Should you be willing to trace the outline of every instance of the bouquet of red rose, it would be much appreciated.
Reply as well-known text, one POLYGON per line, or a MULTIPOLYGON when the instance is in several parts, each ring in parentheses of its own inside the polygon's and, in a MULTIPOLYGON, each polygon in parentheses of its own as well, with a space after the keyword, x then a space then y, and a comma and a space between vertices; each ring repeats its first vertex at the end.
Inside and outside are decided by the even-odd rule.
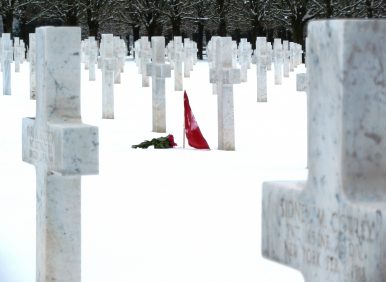
POLYGON ((174 142, 174 138, 173 135, 169 134, 167 137, 154 138, 150 141, 147 140, 137 145, 133 145, 132 148, 140 148, 145 149, 151 146, 154 146, 155 149, 166 149, 174 147, 178 145, 174 142))

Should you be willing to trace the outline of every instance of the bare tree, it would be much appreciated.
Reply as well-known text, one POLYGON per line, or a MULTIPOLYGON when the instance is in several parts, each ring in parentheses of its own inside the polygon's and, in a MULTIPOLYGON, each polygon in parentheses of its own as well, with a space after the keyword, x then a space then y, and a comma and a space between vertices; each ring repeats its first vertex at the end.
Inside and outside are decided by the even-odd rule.
POLYGON ((228 34, 228 25, 230 21, 231 21, 233 16, 237 16, 233 13, 233 9, 235 8, 236 0, 214 0, 216 1, 212 1, 212 6, 209 13, 208 14, 210 18, 217 26, 217 35, 222 36, 227 36, 228 34))
POLYGON ((12 33, 12 29, 13 21, 14 18, 23 19, 25 18, 26 11, 28 7, 35 5, 40 5, 41 1, 39 0, 1 0, 0 3, 0 14, 2 15, 4 32, 8 33, 12 33))
POLYGON ((292 32, 292 40, 297 43, 304 45, 305 28, 307 24, 310 20, 315 18, 319 16, 320 11, 320 7, 316 6, 314 0, 278 0, 276 1, 272 1, 272 7, 271 14, 276 21, 282 26, 286 27, 290 27, 292 32))
POLYGON ((138 23, 135 25, 142 25, 146 30, 149 37, 156 35, 162 35, 163 28, 162 23, 162 12, 164 9, 166 3, 165 0, 119 0, 114 2, 121 8, 120 16, 120 20, 129 23, 138 23))
POLYGON ((168 21, 164 23, 171 28, 172 36, 181 36, 181 27, 182 21, 187 20, 185 19, 191 18, 192 14, 192 8, 201 2, 200 0, 196 1, 177 0, 165 0, 165 4, 163 8, 160 12, 168 21))
POLYGON ((250 35, 249 41, 250 40, 255 49, 255 43, 257 36, 261 36, 266 35, 265 31, 268 20, 269 22, 269 17, 271 6, 271 2, 263 0, 239 0, 238 2, 237 9, 234 11, 237 12, 237 20, 240 21, 245 22, 245 30, 246 28, 250 35))

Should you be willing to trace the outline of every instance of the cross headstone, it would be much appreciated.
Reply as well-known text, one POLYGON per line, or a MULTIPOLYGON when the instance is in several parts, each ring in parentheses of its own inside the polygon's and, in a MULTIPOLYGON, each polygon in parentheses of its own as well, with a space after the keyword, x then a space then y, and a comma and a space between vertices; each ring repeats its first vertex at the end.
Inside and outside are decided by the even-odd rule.
POLYGON ((274 81, 276 85, 280 85, 282 84, 283 70, 283 47, 280 38, 275 38, 274 41, 274 81))
POLYGON ((0 60, 1 64, 0 62, 0 67, 1 73, 3 71, 2 58, 2 39, 4 38, 0 37, 0 60))
POLYGON ((88 70, 89 68, 89 50, 90 52, 89 44, 89 38, 87 38, 83 40, 81 45, 82 57, 82 63, 84 63, 85 70, 88 70))
POLYGON ((15 68, 15 72, 20 72, 20 64, 21 60, 20 55, 20 41, 19 37, 14 37, 13 51, 13 55, 15 68))
POLYGON ((147 73, 147 66, 150 61, 151 58, 152 50, 147 36, 142 36, 140 40, 140 67, 142 75, 142 87, 149 87, 149 73, 147 73))
POLYGON ((256 64, 257 86, 257 102, 267 102, 267 67, 268 59, 266 39, 265 37, 257 37, 256 41, 255 58, 256 64))
POLYGON ((37 99, 36 118, 24 118, 22 136, 23 146, 22 155, 24 161, 36 166, 37 211, 36 222, 36 281, 41 282, 57 281, 76 282, 81 282, 81 175, 98 174, 98 128, 83 124, 81 120, 80 103, 80 53, 81 31, 79 27, 42 27, 36 29, 37 57, 37 99))
POLYGON ((267 42, 267 49, 266 47, 267 53, 267 70, 272 70, 272 66, 273 54, 272 44, 271 42, 267 42))
POLYGON ((190 75, 192 61, 191 56, 191 42, 189 38, 185 38, 184 41, 184 77, 189 79, 190 75))
POLYGON ((2 48, 2 54, 1 59, 3 75, 3 95, 11 95, 11 64, 13 56, 12 43, 11 38, 9 33, 3 33, 2 36, 2 42, 1 40, 2 48))
POLYGON ((307 87, 306 88, 307 82, 307 77, 306 73, 300 73, 296 74, 296 90, 299 91, 306 91, 307 87))
POLYGON ((135 41, 134 46, 134 56, 136 65, 138 69, 138 73, 141 74, 140 59, 140 40, 136 40, 138 41, 135 41))
POLYGON ((121 81, 122 61, 125 59, 122 59, 122 48, 121 41, 120 37, 116 36, 114 36, 113 41, 113 48, 114 56, 116 64, 115 65, 114 78, 114 82, 115 84, 119 84, 122 82, 121 81))
POLYGON ((289 41, 284 40, 283 43, 283 76, 285 77, 289 77, 290 69, 290 54, 289 45, 289 41))
POLYGON ((19 54, 20 58, 20 62, 22 65, 25 61, 25 51, 26 53, 25 42, 22 40, 20 40, 20 46, 19 50, 20 56, 19 54))
POLYGON ((102 117, 105 119, 114 119, 114 73, 116 61, 113 55, 113 34, 102 34, 102 40, 103 44, 101 57, 102 69, 102 117))
POLYGON ((241 82, 247 82, 247 75, 250 62, 251 54, 251 49, 248 42, 247 43, 247 39, 243 38, 242 38, 239 45, 239 59, 241 74, 241 82))
POLYGON ((194 42, 193 40, 192 45, 192 56, 193 62, 192 67, 192 69, 194 64, 195 66, 198 61, 198 51, 197 42, 194 42))
POLYGON ((96 79, 96 65, 98 53, 98 48, 97 43, 95 39, 95 37, 89 37, 89 41, 88 46, 89 49, 88 54, 89 58, 88 56, 89 78, 90 81, 95 81, 96 79))
POLYGON ((28 55, 29 59, 30 79, 30 99, 36 100, 36 44, 35 33, 30 33, 29 36, 29 51, 28 55))
POLYGON ((291 42, 290 43, 290 52, 289 50, 290 56, 290 72, 293 72, 295 67, 294 65, 295 65, 294 59, 295 49, 295 43, 291 42))
POLYGON ((237 42, 234 40, 233 39, 231 44, 232 48, 232 64, 233 68, 237 68, 238 64, 237 63, 237 56, 238 52, 237 47, 237 42))
POLYGON ((264 256, 268 258, 300 270, 307 282, 340 282, 344 281, 357 282, 384 282, 386 275, 385 261, 386 257, 386 248, 384 242, 386 234, 385 222, 386 180, 386 126, 383 118, 386 113, 386 72, 382 64, 386 59, 386 48, 384 41, 386 30, 386 22, 379 20, 325 20, 311 22, 308 27, 309 45, 308 89, 309 93, 308 138, 309 147, 308 162, 308 181, 265 183, 263 189, 263 222, 262 247, 264 256))
MULTIPOLYGON (((217 67, 216 57, 217 55, 216 49, 217 43, 216 44, 217 40, 221 37, 216 36, 212 36, 212 37, 208 45, 208 55, 209 65, 210 71, 215 71, 219 70, 217 67)), ((217 95, 217 86, 216 81, 213 81, 212 84, 212 91, 213 95, 217 95)))
POLYGON ((182 91, 183 89, 183 71, 182 67, 183 59, 183 47, 182 38, 181 36, 178 36, 174 37, 174 46, 173 50, 174 56, 173 54, 174 64, 174 69, 175 87, 175 91, 182 91))
POLYGON ((165 87, 165 80, 167 77, 171 77, 171 68, 169 64, 165 64, 165 38, 162 36, 154 36, 151 38, 152 48, 152 63, 147 64, 147 73, 152 76, 152 124, 153 132, 164 133, 166 132, 166 110, 165 87))
POLYGON ((167 59, 171 66, 171 69, 174 70, 174 63, 175 59, 174 57, 175 53, 174 44, 174 39, 167 44, 166 51, 166 53, 167 59))
POLYGON ((231 151, 235 150, 235 140, 234 117, 233 88, 233 84, 237 84, 241 82, 240 73, 240 69, 232 68, 232 41, 231 37, 220 37, 215 40, 216 48, 216 68, 210 70, 210 83, 216 83, 217 91, 218 115, 218 150, 224 150, 231 151))

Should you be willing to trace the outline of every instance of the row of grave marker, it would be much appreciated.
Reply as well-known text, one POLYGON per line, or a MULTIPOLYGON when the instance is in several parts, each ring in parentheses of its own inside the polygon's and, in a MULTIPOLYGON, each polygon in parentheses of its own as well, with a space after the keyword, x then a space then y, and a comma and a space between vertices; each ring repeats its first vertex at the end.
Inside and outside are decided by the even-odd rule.
MULTIPOLYGON (((382 64, 386 59, 386 52, 383 40, 386 33, 386 22, 374 20, 331 20, 311 22, 309 28, 308 89, 309 93, 308 140, 310 145, 308 159, 309 175, 307 183, 295 182, 265 183, 263 189, 263 253, 266 257, 301 270, 306 281, 321 281, 385 282, 386 273, 383 263, 386 258, 386 250, 383 243, 386 230, 384 220, 386 189, 386 129, 383 117, 386 111, 386 74, 382 64)), ((37 281, 56 281, 81 282, 81 262, 80 175, 98 173, 98 128, 80 123, 80 28, 70 27, 43 27, 36 30, 36 43, 37 105, 36 118, 23 119, 23 160, 35 164, 37 172, 37 281)), ((220 105, 228 102, 232 94, 232 84, 241 80, 240 71, 232 66, 230 38, 220 38, 215 41, 217 70, 211 71, 211 79, 222 92, 220 105)), ((160 83, 171 70, 164 64, 165 56, 160 50, 165 46, 163 38, 153 38, 153 62, 148 69, 160 83)))

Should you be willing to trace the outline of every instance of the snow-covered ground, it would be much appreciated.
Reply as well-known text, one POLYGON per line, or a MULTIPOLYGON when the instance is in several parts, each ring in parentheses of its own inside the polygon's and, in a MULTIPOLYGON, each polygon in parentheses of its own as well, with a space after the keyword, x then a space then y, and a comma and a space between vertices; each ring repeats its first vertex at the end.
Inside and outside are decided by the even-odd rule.
MULTIPOLYGON (((264 259, 261 255, 261 184, 265 181, 306 179, 306 93, 295 91, 295 74, 291 73, 290 78, 283 78, 283 86, 273 85, 273 71, 268 72, 268 103, 256 103, 255 65, 248 71, 248 83, 234 86, 236 152, 217 151, 217 98, 212 94, 207 61, 200 62, 195 66, 190 79, 184 79, 184 87, 188 93, 193 112, 212 150, 202 151, 182 147, 183 129, 183 92, 174 92, 174 78, 168 79, 166 84, 167 114, 167 132, 174 135, 179 147, 168 150, 135 150, 130 147, 144 140, 165 135, 151 133, 151 88, 142 88, 140 76, 131 58, 127 60, 121 85, 115 85, 115 120, 101 120, 101 72, 97 71, 97 82, 88 82, 88 71, 82 71, 82 121, 99 127, 100 141, 100 175, 82 177, 82 282, 91 282, 299 282, 304 281, 299 272, 264 259)), ((29 99, 29 63, 24 63, 19 74, 12 71, 12 96, 0 96, 0 282, 35 282, 35 167, 21 161, 21 118, 35 115, 35 102, 29 99)), ((295 72, 305 71, 302 64, 295 72)))

